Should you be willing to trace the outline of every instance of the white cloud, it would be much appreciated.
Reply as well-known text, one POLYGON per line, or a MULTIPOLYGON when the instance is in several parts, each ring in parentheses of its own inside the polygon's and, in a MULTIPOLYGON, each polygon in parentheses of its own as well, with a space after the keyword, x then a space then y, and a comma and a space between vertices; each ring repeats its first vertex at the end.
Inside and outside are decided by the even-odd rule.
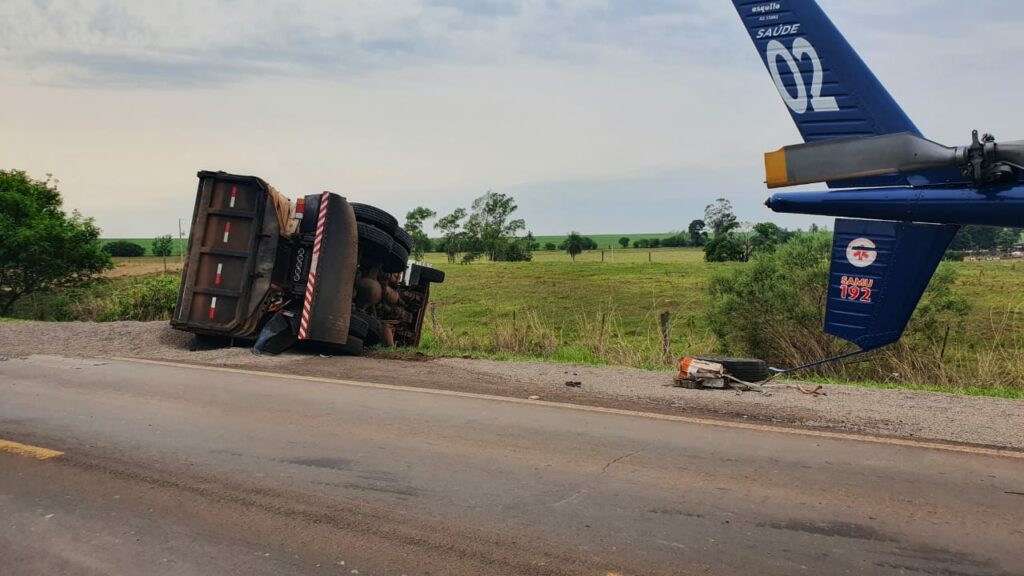
MULTIPOLYGON (((260 174, 293 196, 327 188, 401 212, 419 203, 445 211, 490 188, 515 193, 530 226, 539 233, 663 230, 682 228, 714 197, 729 196, 744 220, 773 219, 804 226, 806 218, 772 215, 763 208, 761 153, 799 139, 731 6, 718 0, 522 0, 365 0, 270 3, 247 0, 203 2, 164 1, 8 0, 0 4, 0 78, 4 91, 0 153, 7 166, 60 176, 69 205, 96 216, 109 235, 151 235, 172 231, 191 209, 195 170, 206 168, 260 174)), ((1024 48, 1019 32, 1024 5, 981 0, 976 10, 941 0, 844 2, 821 0, 828 12, 925 132, 950 143, 965 139, 971 127, 994 131, 1004 139, 1024 136, 1024 121, 1017 113, 1017 64, 1024 48)))

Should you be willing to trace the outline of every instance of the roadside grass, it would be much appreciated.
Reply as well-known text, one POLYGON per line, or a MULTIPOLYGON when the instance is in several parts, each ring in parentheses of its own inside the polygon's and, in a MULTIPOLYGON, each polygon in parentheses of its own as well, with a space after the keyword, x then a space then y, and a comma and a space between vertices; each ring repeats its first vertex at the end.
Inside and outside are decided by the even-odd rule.
MULTIPOLYGON (((431 288, 432 308, 425 321, 420 353, 425 355, 626 366, 651 370, 671 370, 678 356, 716 353, 721 347, 708 325, 708 285, 713 273, 745 265, 737 263, 705 264, 700 248, 605 251, 605 262, 600 262, 600 250, 582 253, 574 264, 563 252, 537 252, 533 262, 448 264, 444 254, 428 254, 425 260, 446 272, 446 281, 431 288), (670 313, 670 354, 663 350, 659 316, 664 312, 670 313)), ((867 378, 855 363, 828 383, 1020 398, 1024 393, 1024 261, 951 262, 959 273, 954 290, 972 305, 968 319, 952 333, 943 350, 933 343, 908 338, 897 348, 880 352, 885 368, 867 378)), ((112 277, 64 291, 29 296, 16 306, 14 319, 61 320, 168 320, 176 299, 178 274, 146 274, 112 277)), ((159 257, 118 262, 119 271, 145 265, 163 265, 159 257)))
POLYGON ((967 396, 990 397, 1018 400, 1024 399, 1024 389, 993 388, 966 386, 960 386, 948 387, 916 384, 903 382, 881 381, 849 381, 833 378, 813 377, 799 378, 797 380, 826 385, 852 386, 857 387, 883 389, 933 392, 967 396))
POLYGON ((17 302, 14 307, 14 316, 19 319, 42 321, 94 321, 101 322, 127 320, 136 321, 169 320, 177 298, 179 279, 178 274, 148 274, 150 275, 107 278, 99 278, 90 282, 56 291, 49 291, 30 294, 17 302))

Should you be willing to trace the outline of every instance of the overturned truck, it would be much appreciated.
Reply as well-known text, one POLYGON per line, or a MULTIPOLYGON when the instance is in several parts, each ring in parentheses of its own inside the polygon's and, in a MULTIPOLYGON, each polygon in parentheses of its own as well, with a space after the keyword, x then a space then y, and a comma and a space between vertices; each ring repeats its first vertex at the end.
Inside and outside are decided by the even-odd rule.
POLYGON ((331 192, 306 196, 293 203, 260 178, 204 171, 198 173, 199 183, 179 295, 171 326, 199 335, 252 344, 255 353, 279 353, 303 341, 341 353, 357 355, 370 346, 418 346, 431 283, 444 282, 444 272, 409 261, 412 239, 391 214, 373 206, 351 202, 331 192))

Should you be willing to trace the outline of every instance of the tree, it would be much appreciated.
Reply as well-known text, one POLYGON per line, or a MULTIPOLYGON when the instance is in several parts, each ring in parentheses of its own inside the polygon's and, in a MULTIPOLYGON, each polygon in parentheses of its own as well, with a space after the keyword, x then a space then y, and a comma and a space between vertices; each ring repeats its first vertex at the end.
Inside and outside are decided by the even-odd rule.
POLYGON ((629 247, 630 243, 630 238, 628 237, 620 237, 618 240, 618 244, 624 249, 629 247))
POLYGON ((960 229, 951 244, 950 249, 965 251, 969 250, 988 251, 995 250, 999 245, 999 241, 1002 229, 997 227, 969 225, 960 229))
POLYGON ((421 260, 425 252, 430 251, 431 247, 431 242, 428 236, 423 229, 424 220, 436 217, 436 212, 427 208, 421 206, 415 208, 407 213, 404 228, 408 232, 412 239, 412 256, 417 260, 421 260))
POLYGON ((471 262, 483 254, 493 261, 499 259, 499 255, 508 253, 507 243, 515 240, 517 232, 525 229, 525 221, 521 219, 510 220, 511 215, 518 209, 513 197, 503 194, 489 191, 473 201, 469 215, 464 226, 468 244, 464 261, 471 262))
POLYGON ((677 232, 668 237, 661 239, 660 244, 661 247, 684 247, 690 245, 689 237, 687 233, 681 232, 677 232))
POLYGON ((743 261, 747 260, 749 253, 743 239, 738 234, 728 233, 715 236, 708 241, 704 248, 705 256, 705 261, 710 262, 743 261))
POLYGON ((1010 252, 1020 241, 1020 233, 1018 229, 1005 228, 999 232, 996 238, 996 244, 1001 251, 1010 252))
POLYGON ((737 219, 733 211, 731 204, 727 199, 719 198, 712 204, 705 207, 704 223, 709 227, 715 236, 725 234, 735 229, 738 225, 737 219))
POLYGON ((771 252, 779 245, 787 241, 788 237, 787 231, 770 222, 763 222, 754 225, 752 234, 750 240, 752 251, 766 251, 771 252))
POLYGON ((145 255, 145 248, 137 243, 125 240, 116 240, 103 245, 102 250, 113 257, 140 257, 145 255))
POLYGON ((704 221, 699 219, 695 219, 688 225, 688 232, 690 239, 690 243, 694 246, 703 246, 707 240, 706 225, 704 221))
POLYGON ((172 254, 173 242, 171 235, 166 235, 155 238, 152 243, 152 251, 155 256, 163 257, 164 271, 166 274, 167 270, 167 257, 172 254))
POLYGON ((584 246, 584 239, 578 232, 572 231, 563 243, 564 248, 571 257, 574 263, 576 256, 583 252, 584 246))
POLYGON ((547 251, 554 251, 558 248, 556 244, 552 242, 548 242, 544 244, 544 249, 547 251))
POLYGON ((44 181, 33 180, 21 171, 0 171, 0 316, 8 315, 17 301, 25 295, 41 290, 65 286, 86 280, 112 267, 109 255, 102 250, 99 238, 100 231, 91 219, 84 217, 75 210, 69 217, 62 209, 62 199, 54 181, 49 177, 44 181))
POLYGON ((456 210, 442 218, 434 225, 435 229, 440 230, 443 234, 442 246, 449 263, 454 263, 458 254, 462 249, 464 235, 461 230, 462 226, 462 221, 466 218, 467 212, 464 208, 457 208, 456 210))

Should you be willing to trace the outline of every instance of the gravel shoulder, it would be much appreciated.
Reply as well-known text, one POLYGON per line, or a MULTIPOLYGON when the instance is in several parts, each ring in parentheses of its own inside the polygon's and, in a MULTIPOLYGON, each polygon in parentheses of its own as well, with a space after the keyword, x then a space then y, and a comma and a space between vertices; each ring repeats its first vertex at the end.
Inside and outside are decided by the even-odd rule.
POLYGON ((790 388, 777 388, 769 394, 671 388, 673 373, 617 368, 540 363, 421 357, 325 357, 315 353, 291 352, 276 357, 252 355, 247 348, 196 349, 192 335, 171 329, 166 322, 64 323, 0 323, 0 358, 14 358, 42 354, 82 357, 120 357, 152 359, 274 372, 456 390, 519 397, 538 396, 547 400, 727 419, 745 419, 792 426, 837 430, 872 435, 904 437, 1024 450, 1024 401, 913 391, 888 390, 841 386, 826 386, 826 396, 809 396, 790 388), (566 382, 580 382, 579 388, 567 386, 566 382))

